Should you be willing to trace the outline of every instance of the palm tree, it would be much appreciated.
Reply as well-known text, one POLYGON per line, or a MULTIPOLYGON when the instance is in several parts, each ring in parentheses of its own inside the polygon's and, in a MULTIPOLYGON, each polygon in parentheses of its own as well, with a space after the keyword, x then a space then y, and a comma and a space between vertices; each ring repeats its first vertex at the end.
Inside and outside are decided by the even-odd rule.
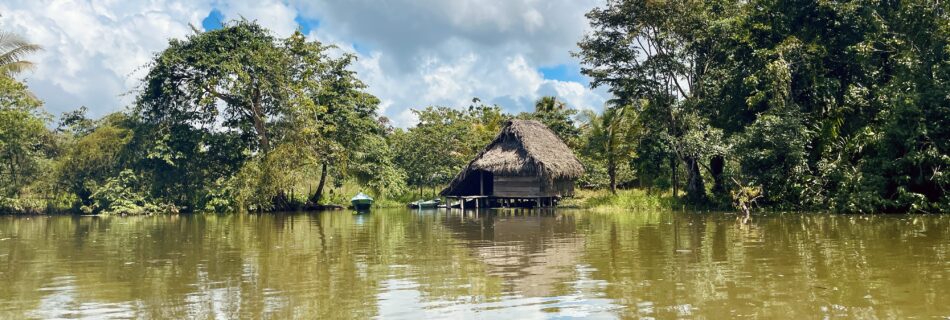
POLYGON ((544 96, 537 100, 535 104, 535 112, 545 112, 562 111, 566 109, 566 105, 563 101, 558 101, 556 97, 552 96, 544 96))
POLYGON ((629 160, 628 158, 635 147, 636 139, 638 135, 637 127, 638 115, 635 111, 633 106, 629 104, 625 104, 620 101, 610 100, 601 119, 603 122, 602 126, 605 136, 603 149, 607 164, 610 192, 616 193, 619 162, 629 160))
POLYGON ((596 156, 605 166, 608 175, 610 192, 616 193, 620 166, 630 159, 642 135, 642 129, 639 123, 639 116, 636 105, 617 99, 613 99, 608 101, 602 114, 598 114, 591 110, 582 110, 578 117, 578 121, 582 123, 581 129, 585 131, 588 138, 587 152, 596 156))
POLYGON ((23 38, 13 33, 0 31, 0 74, 7 76, 12 76, 33 68, 34 63, 21 59, 26 55, 42 50, 42 47, 28 42, 23 38))

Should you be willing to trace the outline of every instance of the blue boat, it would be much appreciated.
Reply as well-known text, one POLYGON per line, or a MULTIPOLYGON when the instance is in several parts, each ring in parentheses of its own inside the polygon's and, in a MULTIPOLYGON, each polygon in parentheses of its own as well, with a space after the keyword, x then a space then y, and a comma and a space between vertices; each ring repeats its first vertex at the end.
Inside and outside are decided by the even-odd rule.
POLYGON ((359 211, 369 211, 374 201, 371 197, 361 192, 360 192, 351 199, 351 203, 354 210, 359 211))

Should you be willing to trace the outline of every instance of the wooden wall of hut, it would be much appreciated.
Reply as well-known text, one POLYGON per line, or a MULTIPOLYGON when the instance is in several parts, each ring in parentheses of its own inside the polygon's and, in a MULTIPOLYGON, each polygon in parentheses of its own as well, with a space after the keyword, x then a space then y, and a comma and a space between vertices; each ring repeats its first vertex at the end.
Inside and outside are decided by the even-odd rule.
POLYGON ((558 179, 549 183, 539 176, 495 175, 491 182, 494 193, 485 193, 485 195, 489 195, 497 197, 516 198, 555 197, 560 197, 573 196, 574 190, 574 182, 569 179, 558 179))
POLYGON ((539 177, 535 176, 507 176, 495 175, 493 181, 494 192, 493 196, 499 197, 526 198, 547 196, 542 190, 543 183, 539 177))

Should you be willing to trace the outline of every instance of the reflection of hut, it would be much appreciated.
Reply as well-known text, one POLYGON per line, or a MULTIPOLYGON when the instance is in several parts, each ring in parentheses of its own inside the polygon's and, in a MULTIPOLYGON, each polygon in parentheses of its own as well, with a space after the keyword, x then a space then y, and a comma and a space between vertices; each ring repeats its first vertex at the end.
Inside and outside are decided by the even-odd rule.
POLYGON ((584 173, 584 169, 569 147, 544 125, 539 122, 531 120, 510 120, 495 139, 473 160, 462 170, 441 194, 445 196, 464 200, 474 200, 476 206, 515 203, 526 203, 540 206, 553 205, 559 198, 573 195, 574 181, 584 173))
POLYGON ((485 265, 488 275, 500 277, 508 284, 510 292, 528 297, 545 297, 567 295, 571 289, 570 285, 564 285, 576 280, 576 267, 581 261, 585 246, 585 239, 576 233, 577 227, 572 216, 558 216, 543 214, 536 215, 485 215, 474 222, 463 216, 454 216, 460 218, 443 220, 447 227, 471 249, 472 256, 485 265))

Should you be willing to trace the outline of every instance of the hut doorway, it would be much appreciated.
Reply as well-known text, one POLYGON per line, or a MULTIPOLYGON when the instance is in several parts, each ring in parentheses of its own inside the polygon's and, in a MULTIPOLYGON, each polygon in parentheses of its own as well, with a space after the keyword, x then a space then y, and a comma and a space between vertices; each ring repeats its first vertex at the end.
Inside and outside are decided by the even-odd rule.
POLYGON ((478 171, 479 189, 479 195, 490 196, 494 194, 494 179, 493 181, 494 174, 491 172, 480 170, 478 171))

